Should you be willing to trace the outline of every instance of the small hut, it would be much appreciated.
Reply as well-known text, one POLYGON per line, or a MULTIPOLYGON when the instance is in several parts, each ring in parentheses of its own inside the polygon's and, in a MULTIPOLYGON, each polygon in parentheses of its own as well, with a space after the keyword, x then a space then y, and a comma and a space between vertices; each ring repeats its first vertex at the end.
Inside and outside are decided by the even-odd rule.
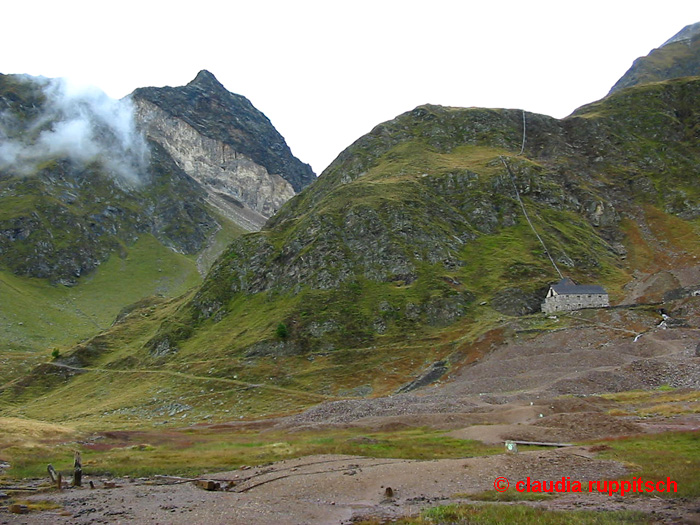
POLYGON ((609 306, 609 297, 605 289, 598 285, 579 285, 569 278, 564 278, 556 284, 551 284, 549 290, 545 299, 541 306, 542 312, 547 313, 551 313, 563 311, 572 311, 587 308, 600 308, 609 306))

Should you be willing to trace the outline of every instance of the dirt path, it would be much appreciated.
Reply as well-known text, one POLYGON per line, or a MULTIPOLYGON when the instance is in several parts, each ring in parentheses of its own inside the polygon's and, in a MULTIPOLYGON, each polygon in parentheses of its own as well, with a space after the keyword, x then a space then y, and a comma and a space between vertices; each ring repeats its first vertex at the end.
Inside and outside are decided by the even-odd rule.
POLYGON ((109 369, 94 367, 78 367, 58 362, 46 362, 46 365, 80 372, 83 371, 94 371, 107 373, 128 374, 142 373, 146 374, 169 375, 197 381, 221 382, 243 387, 250 388, 270 390, 280 394, 286 394, 316 401, 321 401, 335 398, 331 396, 295 390, 262 383, 251 383, 235 379, 207 376, 199 376, 171 370, 157 369, 144 369, 140 368, 126 369, 109 369))

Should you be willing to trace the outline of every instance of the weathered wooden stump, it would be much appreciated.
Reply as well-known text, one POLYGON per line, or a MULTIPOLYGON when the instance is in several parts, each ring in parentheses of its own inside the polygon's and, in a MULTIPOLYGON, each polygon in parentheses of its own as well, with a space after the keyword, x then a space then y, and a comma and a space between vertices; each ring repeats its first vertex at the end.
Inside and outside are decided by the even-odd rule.
POLYGON ((56 484, 58 479, 58 475, 54 467, 50 464, 49 464, 47 468, 48 473, 53 484, 56 484))
POLYGON ((79 451, 76 451, 74 457, 74 467, 73 486, 81 487, 82 482, 82 470, 81 455, 79 451))

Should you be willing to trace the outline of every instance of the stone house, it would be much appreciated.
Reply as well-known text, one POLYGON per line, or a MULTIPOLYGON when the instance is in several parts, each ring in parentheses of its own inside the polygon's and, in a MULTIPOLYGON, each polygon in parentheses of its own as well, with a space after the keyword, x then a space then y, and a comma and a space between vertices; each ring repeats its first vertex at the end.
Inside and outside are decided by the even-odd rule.
POLYGON ((551 313, 563 311, 572 311, 587 308, 600 308, 609 306, 609 297, 605 289, 597 285, 579 285, 569 278, 564 278, 556 284, 551 284, 549 290, 545 299, 541 306, 542 312, 547 313, 551 313))

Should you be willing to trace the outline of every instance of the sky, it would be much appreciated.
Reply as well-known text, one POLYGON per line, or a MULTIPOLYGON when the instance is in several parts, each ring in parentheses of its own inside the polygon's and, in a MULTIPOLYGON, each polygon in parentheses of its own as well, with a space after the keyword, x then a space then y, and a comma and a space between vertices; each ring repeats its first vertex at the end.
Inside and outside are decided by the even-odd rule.
POLYGON ((183 2, 152 0, 89 1, 77 0, 35 0, 31 2, 5 2, 0 30, 0 73, 24 73, 37 76, 69 78, 72 82, 97 86, 114 98, 122 98, 140 86, 184 86, 202 69, 210 70, 229 91, 246 96, 273 124, 285 138, 293 153, 319 173, 346 147, 380 123, 425 103, 449 106, 517 108, 562 118, 582 105, 602 98, 638 57, 646 55, 688 25, 700 21, 700 3, 696 0, 617 0, 557 1, 389 0, 285 0, 202 0, 183 2))

